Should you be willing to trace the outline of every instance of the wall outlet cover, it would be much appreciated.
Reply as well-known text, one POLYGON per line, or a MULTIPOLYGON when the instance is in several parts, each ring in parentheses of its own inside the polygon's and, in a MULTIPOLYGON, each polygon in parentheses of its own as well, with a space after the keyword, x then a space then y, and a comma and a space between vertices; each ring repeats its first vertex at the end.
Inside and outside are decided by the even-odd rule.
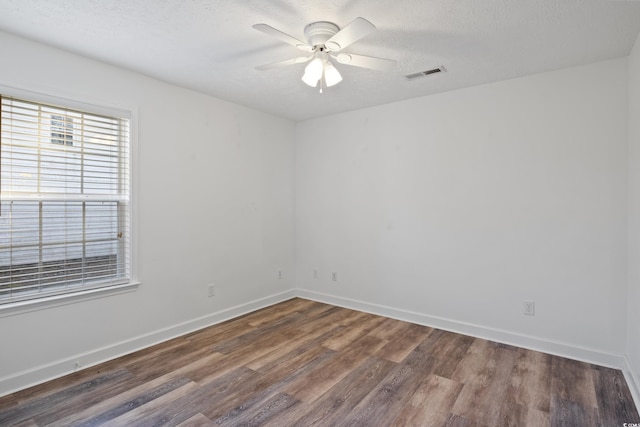
POLYGON ((523 301, 523 313, 524 315, 535 316, 535 302, 533 301, 523 301))

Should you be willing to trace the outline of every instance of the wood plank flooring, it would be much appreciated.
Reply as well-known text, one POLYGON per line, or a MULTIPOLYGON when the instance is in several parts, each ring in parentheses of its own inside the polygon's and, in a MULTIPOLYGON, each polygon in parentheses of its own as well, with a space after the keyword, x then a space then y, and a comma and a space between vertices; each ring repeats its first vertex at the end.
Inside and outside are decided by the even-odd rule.
POLYGON ((0 399, 0 426, 250 426, 552 426, 621 426, 625 423, 640 423, 640 419, 623 376, 620 371, 387 318, 296 298, 13 394, 0 399))

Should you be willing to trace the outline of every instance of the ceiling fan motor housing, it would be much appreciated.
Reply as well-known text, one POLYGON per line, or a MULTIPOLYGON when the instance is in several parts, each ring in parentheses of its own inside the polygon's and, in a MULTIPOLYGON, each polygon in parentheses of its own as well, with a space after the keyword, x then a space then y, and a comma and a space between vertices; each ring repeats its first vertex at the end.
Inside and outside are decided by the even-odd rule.
POLYGON ((328 40, 339 31, 339 27, 335 24, 330 22, 324 21, 318 21, 310 24, 305 27, 304 32, 306 38, 309 44, 314 47, 319 46, 324 46, 327 40, 328 40))

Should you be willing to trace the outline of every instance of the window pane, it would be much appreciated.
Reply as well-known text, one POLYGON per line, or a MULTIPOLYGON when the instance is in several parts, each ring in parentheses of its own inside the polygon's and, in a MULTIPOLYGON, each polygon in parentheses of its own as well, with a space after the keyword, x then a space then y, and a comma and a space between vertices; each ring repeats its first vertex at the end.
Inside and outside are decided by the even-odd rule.
MULTIPOLYGON (((83 237, 83 208, 81 202, 43 202, 42 207, 42 240, 44 245, 71 243, 77 243, 82 241, 83 237)), ((74 254, 75 257, 82 257, 82 250, 74 254)))
POLYGON ((14 252, 18 252, 22 248, 39 244, 39 202, 34 202, 15 201, 13 202, 2 202, 2 217, 0 233, 1 237, 0 250, 11 252, 12 247, 14 252))
POLYGON ((82 160, 79 147, 58 147, 52 144, 47 147, 40 149, 39 169, 40 175, 39 180, 40 192, 45 193, 49 192, 58 193, 80 193, 82 181, 82 160))
POLYGON ((12 146, 3 142, 9 140, 4 136, 2 137, 1 168, 2 185, 1 189, 2 193, 11 191, 15 192, 30 193, 37 192, 38 188, 38 152, 37 147, 30 147, 18 145, 12 146))

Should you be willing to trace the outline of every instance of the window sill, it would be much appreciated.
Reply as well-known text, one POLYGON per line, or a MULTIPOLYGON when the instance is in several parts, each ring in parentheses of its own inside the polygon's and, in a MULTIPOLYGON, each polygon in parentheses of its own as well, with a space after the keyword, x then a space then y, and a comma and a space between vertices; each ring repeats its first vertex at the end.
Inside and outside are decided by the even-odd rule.
POLYGON ((23 314, 30 312, 37 311, 84 301, 127 293, 136 291, 141 282, 133 281, 125 284, 102 288, 93 289, 74 293, 59 295, 31 300, 22 301, 0 305, 0 318, 23 314))

